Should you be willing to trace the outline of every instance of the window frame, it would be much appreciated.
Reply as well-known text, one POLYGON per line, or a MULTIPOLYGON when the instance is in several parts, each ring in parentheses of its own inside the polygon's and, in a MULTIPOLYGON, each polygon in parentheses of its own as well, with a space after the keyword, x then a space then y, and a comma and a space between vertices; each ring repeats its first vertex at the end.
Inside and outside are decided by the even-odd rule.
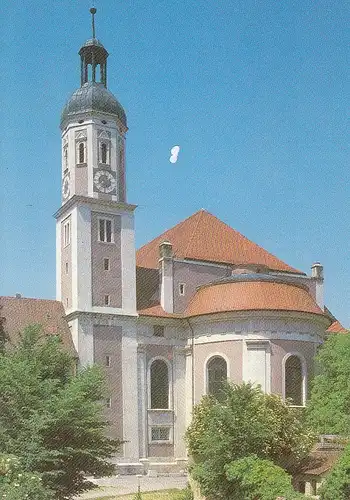
POLYGON ((109 139, 100 139, 99 141, 98 154, 98 161, 100 165, 109 166, 110 164, 110 157, 111 143, 109 139))
POLYGON ((163 325, 153 325, 153 329, 152 336, 158 338, 164 338, 165 336, 165 326, 163 325), (159 333, 156 333, 157 330, 159 333), (158 334, 160 333, 161 331, 161 334, 158 334))
POLYGON ((113 218, 105 217, 98 217, 98 224, 97 231, 98 241, 101 243, 113 244, 114 242, 114 222, 113 218), (104 229, 103 229, 105 237, 107 236, 107 222, 110 222, 111 226, 111 233, 110 231, 111 236, 111 240, 107 242, 107 239, 103 240, 101 238, 101 225, 102 221, 104 224, 104 229))
POLYGON ((155 356, 149 361, 148 366, 148 378, 147 376, 148 382, 148 409, 152 411, 172 411, 173 406, 172 389, 173 380, 172 379, 172 366, 169 360, 162 356, 155 356), (152 408, 152 391, 151 368, 153 363, 157 360, 162 361, 166 364, 168 372, 168 408, 152 408))
POLYGON ((71 219, 70 217, 62 221, 63 231, 63 248, 64 248, 68 247, 71 243, 71 219))
POLYGON ((173 429, 171 425, 161 424, 154 424, 156 425, 151 425, 149 428, 149 443, 152 444, 172 444, 173 438, 173 429), (153 439, 153 431, 157 430, 161 430, 165 428, 168 432, 168 439, 153 439))
MULTIPOLYGON (((209 377, 209 366, 212 361, 217 358, 221 359, 225 362, 226 366, 226 383, 229 379, 229 362, 226 356, 222 353, 213 353, 206 359, 205 366, 205 390, 206 395, 212 395, 209 391, 209 386, 210 382, 209 377)), ((212 396, 216 397, 214 394, 212 396)))
POLYGON ((179 296, 185 296, 185 283, 179 283, 179 296))
POLYGON ((109 271, 110 269, 110 259, 108 258, 104 258, 103 263, 103 267, 104 271, 109 271), (107 268, 106 266, 107 263, 107 268))
POLYGON ((83 137, 85 138, 80 138, 76 139, 76 165, 79 166, 86 166, 87 164, 87 138, 83 137), (81 158, 81 153, 83 153, 83 158, 81 158), (80 160, 83 159, 83 161, 80 160))
POLYGON ((301 391, 302 389, 301 397, 302 405, 296 405, 292 404, 289 406, 295 407, 302 408, 306 406, 307 394, 307 366, 306 361, 304 357, 301 353, 297 352, 290 352, 285 355, 282 361, 282 398, 285 402, 287 398, 286 395, 286 364, 288 359, 294 356, 300 359, 301 367, 301 372, 302 384, 301 391))
POLYGON ((111 298, 110 294, 105 294, 104 297, 104 307, 109 307, 111 304, 111 298))

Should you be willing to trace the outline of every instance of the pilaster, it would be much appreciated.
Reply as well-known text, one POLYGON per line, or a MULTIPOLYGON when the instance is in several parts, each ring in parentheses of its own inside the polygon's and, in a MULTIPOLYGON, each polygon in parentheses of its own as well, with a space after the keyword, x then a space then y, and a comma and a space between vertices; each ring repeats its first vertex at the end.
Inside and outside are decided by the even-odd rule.
POLYGON ((186 347, 174 346, 174 379, 173 383, 174 387, 174 412, 175 416, 174 431, 174 458, 185 459, 186 455, 186 447, 184 438, 184 434, 186 429, 186 382, 185 378, 186 366, 186 358, 187 352, 186 347))
POLYGON ((122 365, 123 409, 123 439, 127 441, 124 445, 124 458, 134 460, 138 460, 139 454, 139 436, 138 413, 138 392, 137 388, 138 378, 137 353, 136 326, 136 322, 131 320, 123 321, 122 354, 122 365))
POLYGON ((186 429, 191 422, 192 418, 192 414, 194 402, 193 397, 194 399, 194 391, 193 368, 193 364, 192 347, 188 345, 185 350, 185 409, 186 413, 185 418, 186 429))
POLYGON ((147 424, 147 372, 146 349, 144 345, 139 345, 137 349, 138 375, 138 404, 139 426, 139 450, 141 458, 146 458, 148 455, 148 447, 147 424))

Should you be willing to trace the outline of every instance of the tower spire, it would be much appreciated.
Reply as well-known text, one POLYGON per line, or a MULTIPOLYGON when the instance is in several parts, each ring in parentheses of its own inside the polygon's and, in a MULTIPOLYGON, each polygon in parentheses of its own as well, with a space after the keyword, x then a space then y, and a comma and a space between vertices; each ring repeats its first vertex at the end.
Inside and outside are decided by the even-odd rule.
POLYGON ((97 11, 95 7, 91 7, 93 8, 90 8, 90 12, 92 16, 92 38, 95 39, 95 17, 96 11, 97 11))

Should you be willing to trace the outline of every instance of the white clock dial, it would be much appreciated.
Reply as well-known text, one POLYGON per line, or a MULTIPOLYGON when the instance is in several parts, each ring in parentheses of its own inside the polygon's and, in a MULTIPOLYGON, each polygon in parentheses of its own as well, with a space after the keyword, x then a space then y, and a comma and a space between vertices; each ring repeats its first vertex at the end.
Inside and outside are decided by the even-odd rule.
POLYGON ((69 197, 70 191, 70 182, 69 177, 65 177, 63 180, 62 185, 62 193, 63 199, 67 199, 69 197))
POLYGON ((95 173, 94 178, 94 183, 98 190, 104 193, 110 193, 115 189, 116 185, 116 181, 112 173, 108 171, 104 170, 100 170, 95 173))

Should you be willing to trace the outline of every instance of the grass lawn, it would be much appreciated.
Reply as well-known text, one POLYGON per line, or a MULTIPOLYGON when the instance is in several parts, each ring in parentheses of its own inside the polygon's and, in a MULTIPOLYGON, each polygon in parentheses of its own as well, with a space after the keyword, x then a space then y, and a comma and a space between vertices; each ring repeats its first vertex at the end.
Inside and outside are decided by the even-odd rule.
MULTIPOLYGON (((172 489, 173 490, 168 490, 149 492, 142 493, 142 500, 183 500, 184 496, 184 490, 172 489)), ((137 494, 133 494, 112 496, 110 497, 98 498, 95 500, 133 500, 137 494)))

